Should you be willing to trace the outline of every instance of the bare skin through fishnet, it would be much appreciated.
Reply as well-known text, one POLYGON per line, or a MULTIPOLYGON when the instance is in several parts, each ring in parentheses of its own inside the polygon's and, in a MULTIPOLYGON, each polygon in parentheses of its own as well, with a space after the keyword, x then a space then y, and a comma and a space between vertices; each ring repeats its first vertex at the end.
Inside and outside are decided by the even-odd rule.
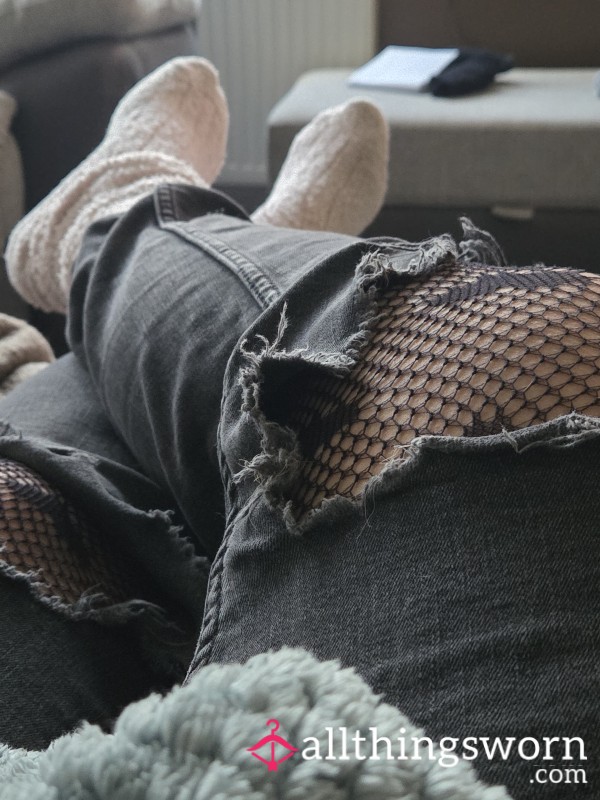
POLYGON ((600 276, 559 268, 506 268, 453 265, 426 279, 389 290, 379 299, 379 315, 370 327, 368 339, 349 377, 324 376, 295 394, 289 418, 298 435, 305 460, 294 501, 299 519, 326 499, 338 495, 354 499, 361 494, 370 478, 380 473, 391 459, 403 459, 417 435, 478 436, 525 428, 573 412, 600 417, 600 276))

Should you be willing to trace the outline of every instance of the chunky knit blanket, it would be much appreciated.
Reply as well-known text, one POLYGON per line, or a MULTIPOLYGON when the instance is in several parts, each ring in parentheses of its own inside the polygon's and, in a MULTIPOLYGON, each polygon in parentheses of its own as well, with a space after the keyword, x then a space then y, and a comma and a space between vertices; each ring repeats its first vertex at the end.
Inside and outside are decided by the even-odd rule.
POLYGON ((51 347, 42 334, 24 321, 8 315, 0 313, 0 398, 21 382, 34 374, 47 365, 54 357, 51 347))
POLYGON ((503 788, 482 785, 467 761, 444 767, 436 758, 400 760, 357 760, 352 746, 348 759, 340 759, 342 745, 340 728, 363 733, 375 726, 378 735, 396 740, 402 728, 405 738, 423 736, 397 709, 382 702, 352 670, 340 668, 336 662, 319 662, 303 650, 284 650, 254 657, 243 665, 212 665, 197 672, 185 686, 175 688, 165 698, 154 694, 126 708, 110 735, 89 724, 55 741, 45 752, 28 752, 0 746, 0 800, 184 800, 415 800, 511 800, 503 788))

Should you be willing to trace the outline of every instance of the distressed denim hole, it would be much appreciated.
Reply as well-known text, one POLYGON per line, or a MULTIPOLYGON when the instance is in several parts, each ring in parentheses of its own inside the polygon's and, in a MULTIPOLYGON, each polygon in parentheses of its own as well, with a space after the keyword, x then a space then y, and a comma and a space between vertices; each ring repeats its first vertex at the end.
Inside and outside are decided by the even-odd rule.
POLYGON ((421 436, 478 437, 519 430, 573 413, 600 418, 600 336, 600 276, 553 267, 518 268, 469 265, 455 262, 415 280, 382 287, 367 324, 363 342, 350 369, 341 374, 332 367, 309 360, 277 358, 275 350, 261 362, 260 406, 265 421, 289 432, 293 446, 279 441, 279 500, 299 523, 329 498, 359 499, 368 483, 389 464, 409 457, 414 440, 421 436))

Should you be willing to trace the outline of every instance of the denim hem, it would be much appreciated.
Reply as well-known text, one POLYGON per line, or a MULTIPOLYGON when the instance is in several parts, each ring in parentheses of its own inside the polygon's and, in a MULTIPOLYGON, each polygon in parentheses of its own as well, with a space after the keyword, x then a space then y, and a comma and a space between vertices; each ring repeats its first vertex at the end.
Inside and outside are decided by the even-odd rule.
MULTIPOLYGON (((214 234, 205 235, 197 228, 192 228, 185 223, 189 221, 184 211, 177 208, 181 198, 176 186, 163 185, 154 193, 158 220, 162 229, 173 232, 182 239, 201 249, 233 272, 257 302, 264 309, 280 297, 280 292, 259 265, 250 260, 247 256, 232 248, 214 234)), ((211 210, 204 215, 231 214, 229 199, 223 196, 223 202, 227 201, 226 208, 214 210, 215 192, 210 191, 211 210)), ((244 213, 240 209, 239 217, 244 213)))

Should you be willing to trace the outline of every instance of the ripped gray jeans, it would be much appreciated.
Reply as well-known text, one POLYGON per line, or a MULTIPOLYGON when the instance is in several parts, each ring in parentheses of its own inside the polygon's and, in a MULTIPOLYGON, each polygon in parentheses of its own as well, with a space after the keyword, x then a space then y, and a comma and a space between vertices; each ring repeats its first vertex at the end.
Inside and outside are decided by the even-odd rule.
MULTIPOLYGON (((577 786, 577 797, 591 797, 598 775, 599 623, 600 420, 575 412, 511 432, 483 427, 477 436, 418 436, 394 458, 388 455, 356 490, 338 491, 340 481, 305 468, 328 417, 327 393, 352 373, 382 310, 377 301, 391 287, 431 276, 458 260, 500 264, 501 254, 491 238, 470 228, 459 245, 448 234, 419 244, 254 226, 224 195, 188 187, 164 186, 121 218, 101 221, 90 228, 75 270, 68 324, 71 353, 19 388, 0 404, 0 418, 7 426, 0 440, 0 456, 26 463, 95 517, 103 546, 143 575, 138 595, 115 602, 86 597, 70 606, 56 598, 41 598, 69 616, 107 624, 147 619, 144 641, 159 662, 167 650, 189 674, 208 663, 238 661, 267 650, 296 645, 356 668, 372 687, 436 738, 447 737, 581 737, 585 742, 588 786, 577 786), (320 405, 304 400, 312 386, 320 387, 320 405), (297 488, 312 475, 314 492, 297 488)), ((507 785, 516 798, 568 797, 568 787, 532 786, 532 761, 521 758, 478 759, 475 765, 483 779, 507 785)), ((337 421, 341 427, 360 421, 360 404, 337 421)))

